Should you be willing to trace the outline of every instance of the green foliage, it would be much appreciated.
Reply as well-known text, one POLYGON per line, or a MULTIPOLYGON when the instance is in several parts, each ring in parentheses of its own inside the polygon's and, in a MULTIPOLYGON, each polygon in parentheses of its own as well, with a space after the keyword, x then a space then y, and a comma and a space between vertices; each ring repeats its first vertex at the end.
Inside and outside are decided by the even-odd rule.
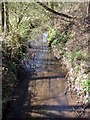
POLYGON ((81 59, 82 55, 82 54, 81 50, 78 50, 75 54, 75 56, 79 59, 81 59))
POLYGON ((55 29, 49 28, 48 37, 47 35, 48 41, 48 46, 51 47, 51 45, 55 39, 55 38, 57 31, 55 29))
POLYGON ((50 28, 49 32, 48 33, 48 46, 51 46, 51 44, 54 45, 58 45, 56 44, 60 43, 64 45, 66 44, 69 38, 69 32, 67 31, 65 31, 60 34, 59 31, 58 31, 54 29, 50 28))
POLYGON ((90 93, 90 77, 84 81, 82 85, 83 87, 83 89, 85 89, 89 91, 90 93))

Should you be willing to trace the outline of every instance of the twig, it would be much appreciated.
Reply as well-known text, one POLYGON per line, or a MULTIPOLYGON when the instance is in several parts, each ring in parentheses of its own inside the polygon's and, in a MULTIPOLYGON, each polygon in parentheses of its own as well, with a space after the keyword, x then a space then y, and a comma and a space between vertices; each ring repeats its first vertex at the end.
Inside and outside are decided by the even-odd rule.
POLYGON ((78 118, 80 116, 76 109, 73 107, 72 106, 73 111, 78 115, 78 118))

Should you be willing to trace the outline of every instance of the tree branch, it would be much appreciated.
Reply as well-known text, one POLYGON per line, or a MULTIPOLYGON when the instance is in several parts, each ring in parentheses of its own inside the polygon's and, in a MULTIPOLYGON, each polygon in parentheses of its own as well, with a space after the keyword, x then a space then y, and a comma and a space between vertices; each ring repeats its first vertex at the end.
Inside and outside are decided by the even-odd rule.
POLYGON ((74 17, 61 13, 59 13, 46 6, 46 5, 40 2, 37 2, 38 4, 50 12, 51 12, 57 15, 71 19, 72 18, 74 17))

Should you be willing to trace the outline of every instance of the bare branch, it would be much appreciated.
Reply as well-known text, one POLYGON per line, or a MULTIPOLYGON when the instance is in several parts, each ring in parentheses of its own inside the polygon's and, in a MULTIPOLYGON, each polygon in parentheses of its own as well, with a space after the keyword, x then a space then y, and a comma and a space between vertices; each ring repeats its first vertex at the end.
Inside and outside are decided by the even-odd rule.
POLYGON ((40 2, 37 2, 38 4, 50 12, 51 12, 57 15, 71 19, 72 18, 74 17, 61 13, 59 13, 46 6, 46 5, 40 2))

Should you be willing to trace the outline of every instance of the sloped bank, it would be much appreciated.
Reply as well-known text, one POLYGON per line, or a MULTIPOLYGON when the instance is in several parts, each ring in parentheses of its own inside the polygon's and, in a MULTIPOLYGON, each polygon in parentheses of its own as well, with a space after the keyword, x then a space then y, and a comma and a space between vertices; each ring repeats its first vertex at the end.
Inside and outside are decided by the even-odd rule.
POLYGON ((2 114, 3 120, 6 115, 11 105, 12 97, 14 90, 15 87, 18 82, 22 80, 21 79, 25 77, 26 73, 23 68, 21 61, 24 56, 25 58, 26 51, 27 53, 27 45, 25 41, 23 45, 23 41, 27 40, 26 39, 19 36, 14 38, 16 40, 17 38, 17 41, 16 41, 11 44, 11 42, 13 39, 13 37, 9 35, 3 38, 5 39, 2 42, 2 114), (20 42, 17 42, 18 41, 20 42))
POLYGON ((69 29, 65 31, 60 32, 62 31, 59 30, 50 28, 50 29, 48 33, 48 46, 51 47, 55 57, 61 61, 63 62, 61 63, 65 65, 68 72, 67 73, 67 83, 68 83, 66 88, 66 92, 69 91, 76 93, 78 98, 79 98, 79 101, 76 101, 84 105, 84 108, 88 106, 89 102, 89 95, 90 87, 89 89, 90 82, 90 78, 88 76, 90 69, 88 67, 88 58, 89 60, 88 51, 88 34, 83 31, 78 31, 76 25, 75 27, 73 24, 72 29, 69 29), (74 30, 76 29, 77 31, 74 30))

